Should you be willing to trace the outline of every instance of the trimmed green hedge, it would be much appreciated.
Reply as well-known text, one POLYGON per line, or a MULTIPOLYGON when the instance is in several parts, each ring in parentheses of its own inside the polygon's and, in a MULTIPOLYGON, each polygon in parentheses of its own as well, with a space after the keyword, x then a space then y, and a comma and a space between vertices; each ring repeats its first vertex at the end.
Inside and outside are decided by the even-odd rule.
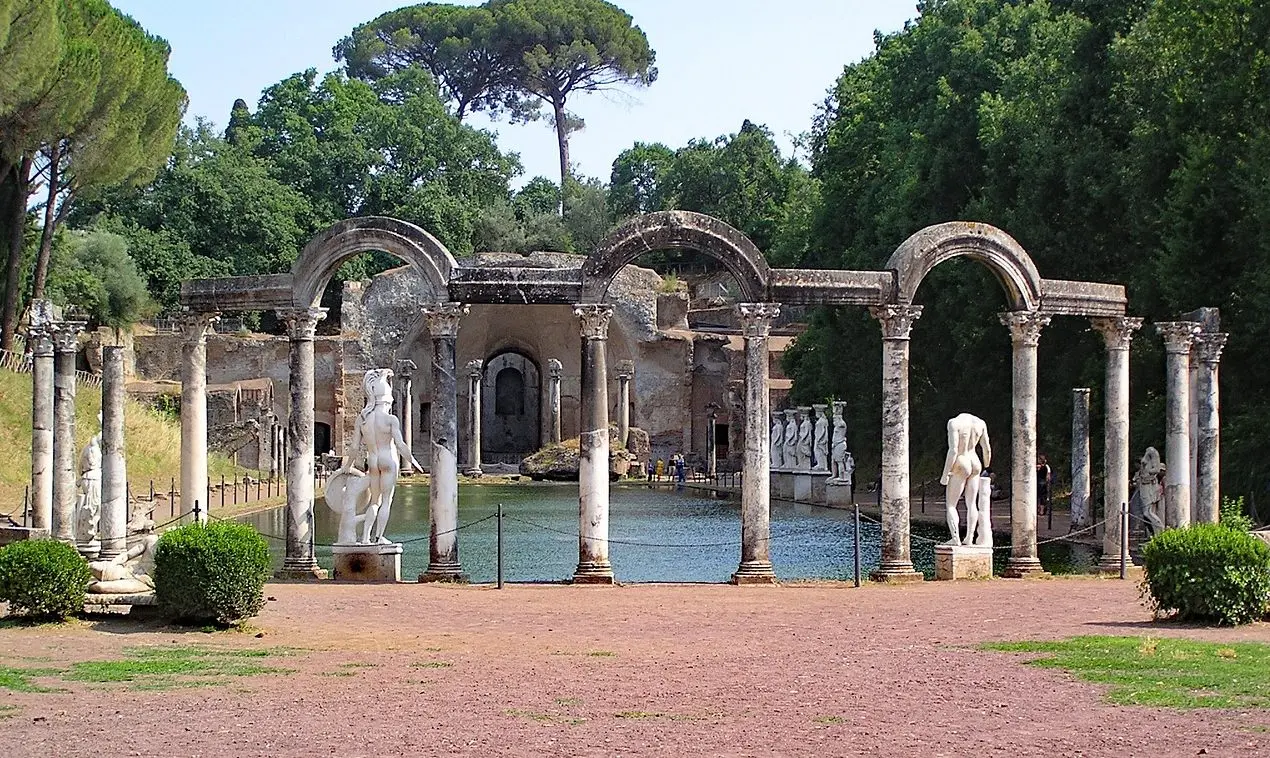
POLYGON ((1234 625, 1252 622, 1265 617, 1270 607, 1270 547, 1245 531, 1220 524, 1200 524, 1181 529, 1170 529, 1152 538, 1143 548, 1145 576, 1143 589, 1156 617, 1171 616, 1179 620, 1211 622, 1224 625, 1234 625))
POLYGON ((60 541, 45 539, 16 542, 0 549, 0 600, 9 602, 10 614, 41 620, 59 620, 83 612, 87 585, 93 578, 87 564, 74 547, 60 541))
POLYGON ((156 546, 154 580, 157 601, 167 614, 177 620, 192 623, 233 624, 256 615, 264 605, 263 587, 270 575, 271 561, 266 541, 249 525, 231 522, 215 521, 207 524, 189 524, 167 532, 161 536, 156 546))

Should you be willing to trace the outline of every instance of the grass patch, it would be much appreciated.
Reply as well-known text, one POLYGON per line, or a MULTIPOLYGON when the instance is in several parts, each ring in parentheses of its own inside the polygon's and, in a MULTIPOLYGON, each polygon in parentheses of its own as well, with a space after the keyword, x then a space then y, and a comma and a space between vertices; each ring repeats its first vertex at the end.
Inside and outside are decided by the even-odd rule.
POLYGON ((840 724, 845 723, 845 718, 838 716, 817 716, 812 719, 813 723, 824 724, 840 724))
POLYGON ((615 657, 615 653, 611 651, 601 650, 593 650, 586 653, 587 656, 596 657, 615 657))
POLYGON ((16 692, 39 693, 56 692, 61 690, 41 686, 32 681, 32 678, 57 676, 64 673, 60 670, 43 668, 18 668, 6 666, 0 666, 0 689, 5 689, 16 692))
POLYGON ((340 664, 340 667, 344 669, 367 669, 379 667, 379 664, 374 662, 349 662, 340 664))
POLYGON ((1100 636, 1084 636, 1056 642, 1024 642, 990 643, 981 646, 987 650, 1023 653, 1040 653, 1044 656, 1027 661, 1029 665, 1064 669, 1087 681, 1111 686, 1105 698, 1113 704, 1184 708, 1270 708, 1270 645, 1258 643, 1221 644, 1172 639, 1100 636))
POLYGON ((504 711, 504 715, 514 717, 525 718, 537 723, 548 724, 554 724, 577 725, 584 723, 587 719, 543 712, 532 711, 523 709, 508 709, 504 711))
POLYGON ((4 704, 0 704, 0 720, 4 720, 16 716, 19 711, 19 707, 15 705, 4 704))
POLYGON ((411 664, 411 668, 433 669, 450 668, 454 664, 444 661, 426 661, 422 662, 416 662, 411 664))
POLYGON ((564 697, 560 697, 555 700, 557 705, 568 707, 581 705, 582 701, 578 698, 564 697))
POLYGON ((646 719, 652 719, 664 717, 665 714, 655 712, 633 711, 623 711, 615 714, 616 718, 637 720, 646 719))
POLYGON ((321 672, 320 675, 330 677, 352 677, 356 675, 356 671, 346 670, 337 670, 335 671, 321 672))
MULTIPOLYGON (((173 647, 133 647, 123 649, 124 659, 104 661, 85 661, 73 663, 68 670, 15 670, 27 676, 58 675, 62 680, 95 684, 127 684, 130 690, 151 691, 221 685, 236 677, 289 674, 294 670, 265 665, 262 659, 291 654, 287 649, 230 650, 213 648, 173 647)), ((31 685, 28 679, 20 679, 18 685, 31 685)), ((44 689, 18 691, 51 691, 44 689)))

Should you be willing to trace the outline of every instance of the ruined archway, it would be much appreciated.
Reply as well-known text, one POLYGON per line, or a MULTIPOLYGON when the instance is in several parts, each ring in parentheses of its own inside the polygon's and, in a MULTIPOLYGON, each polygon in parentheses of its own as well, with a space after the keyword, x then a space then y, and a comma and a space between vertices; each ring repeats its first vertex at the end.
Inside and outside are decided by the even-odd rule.
POLYGON ((736 279, 741 291, 742 300, 749 302, 763 301, 767 297, 770 269, 761 252, 742 232, 719 220, 707 215, 686 211, 663 211, 637 216, 614 230, 591 251, 581 269, 581 301, 590 303, 603 301, 609 285, 621 268, 645 253, 666 250, 693 250, 716 260, 736 279))
POLYGON ((1042 295, 1042 280, 1031 258, 1018 242, 1005 232, 990 225, 970 222, 950 222, 927 227, 914 234, 898 247, 886 264, 886 268, 895 273, 895 288, 890 301, 902 305, 912 305, 917 290, 927 274, 939 264, 953 258, 964 256, 983 264, 993 273, 1006 292, 1010 311, 1035 311, 1040 307, 1042 295))
POLYGON ((539 448, 541 438, 540 413, 542 386, 539 367, 535 361, 523 353, 513 350, 504 350, 485 360, 481 402, 482 450, 483 459, 491 463, 516 463, 539 448))

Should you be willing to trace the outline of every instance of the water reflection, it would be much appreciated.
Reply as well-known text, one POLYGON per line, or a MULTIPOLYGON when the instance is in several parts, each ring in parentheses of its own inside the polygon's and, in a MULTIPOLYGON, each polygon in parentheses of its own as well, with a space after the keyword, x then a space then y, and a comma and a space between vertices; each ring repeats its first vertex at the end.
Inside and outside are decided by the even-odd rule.
MULTIPOLYGON (((613 487, 610 508, 610 557, 618 580, 634 582, 726 582, 739 563, 740 515, 736 500, 703 497, 692 490, 676 492, 635 485, 613 487)), ((459 531, 460 557, 473 582, 493 582, 496 569, 496 522, 491 517, 502 502, 504 510, 504 575, 508 582, 558 581, 570 577, 577 563, 578 502, 576 485, 470 485, 460 488, 459 524, 474 524, 459 531)), ((854 518, 848 511, 774 501, 771 510, 771 557, 779 579, 852 579, 854 518)), ((402 563, 402 579, 411 580, 426 569, 428 554, 428 495, 426 486, 408 485, 399 486, 386 536, 405 545, 402 563)), ((943 539, 945 532, 939 525, 913 524, 913 560, 919 570, 933 577, 933 540, 943 539)), ((330 567, 330 543, 337 533, 334 515, 320 502, 315 511, 318 562, 330 567)), ((1042 546, 1041 557, 1049 571, 1062 572, 1084 568, 1089 562, 1062 546, 1042 546)), ((880 561, 880 526, 865 521, 861 530, 862 571, 866 576, 880 561)), ((279 538, 285 534, 284 508, 246 518, 263 533, 279 538)), ((269 540, 278 565, 284 552, 281 539, 269 540)), ((1000 536, 999 546, 1008 543, 1008 534, 1000 536)), ((1007 551, 997 551, 1002 565, 1007 551)))

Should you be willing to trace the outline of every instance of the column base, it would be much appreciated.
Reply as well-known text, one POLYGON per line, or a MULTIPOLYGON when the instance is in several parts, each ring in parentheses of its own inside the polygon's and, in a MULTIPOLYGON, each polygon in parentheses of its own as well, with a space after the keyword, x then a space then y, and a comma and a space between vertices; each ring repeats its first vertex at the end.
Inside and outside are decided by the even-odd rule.
POLYGON ((469 584, 469 575, 463 573, 460 563, 438 563, 429 565, 426 571, 418 575, 417 582, 425 583, 469 584))
POLYGON ((572 583, 576 585, 582 584, 595 585, 611 585, 615 584, 611 563, 605 562, 579 563, 572 578, 572 583))
POLYGON ((483 470, 477 467, 473 467, 463 471, 463 475, 470 478, 479 478, 483 476, 483 470))
POLYGON ((911 561, 895 562, 889 563, 885 562, 869 576, 870 580, 883 583, 898 584, 919 583, 925 580, 924 574, 913 569, 911 561))
POLYGON ((773 567, 770 561, 752 561, 740 563, 737 571, 730 577, 729 582, 737 586, 754 585, 768 585, 775 584, 777 580, 774 574, 773 567))
POLYGON ((299 582, 314 582, 328 579, 328 572, 315 564, 309 567, 289 567, 285 566, 274 574, 274 579, 278 581, 299 582))
POLYGON ((100 550, 100 541, 91 541, 93 542, 84 543, 76 545, 77 550, 82 557, 90 560, 94 560, 98 557, 100 550))
POLYGON ((1052 575, 1043 569, 1038 558, 1020 558, 1010 557, 1002 573, 1004 578, 1021 579, 1048 578, 1052 575))
MULTIPOLYGON (((1120 570, 1120 557, 1118 553, 1114 555, 1104 555, 1100 557, 1095 569, 1098 574, 1119 574, 1120 570)), ((1126 568, 1130 570, 1140 567, 1133 562, 1132 554, 1126 559, 1126 568)))

